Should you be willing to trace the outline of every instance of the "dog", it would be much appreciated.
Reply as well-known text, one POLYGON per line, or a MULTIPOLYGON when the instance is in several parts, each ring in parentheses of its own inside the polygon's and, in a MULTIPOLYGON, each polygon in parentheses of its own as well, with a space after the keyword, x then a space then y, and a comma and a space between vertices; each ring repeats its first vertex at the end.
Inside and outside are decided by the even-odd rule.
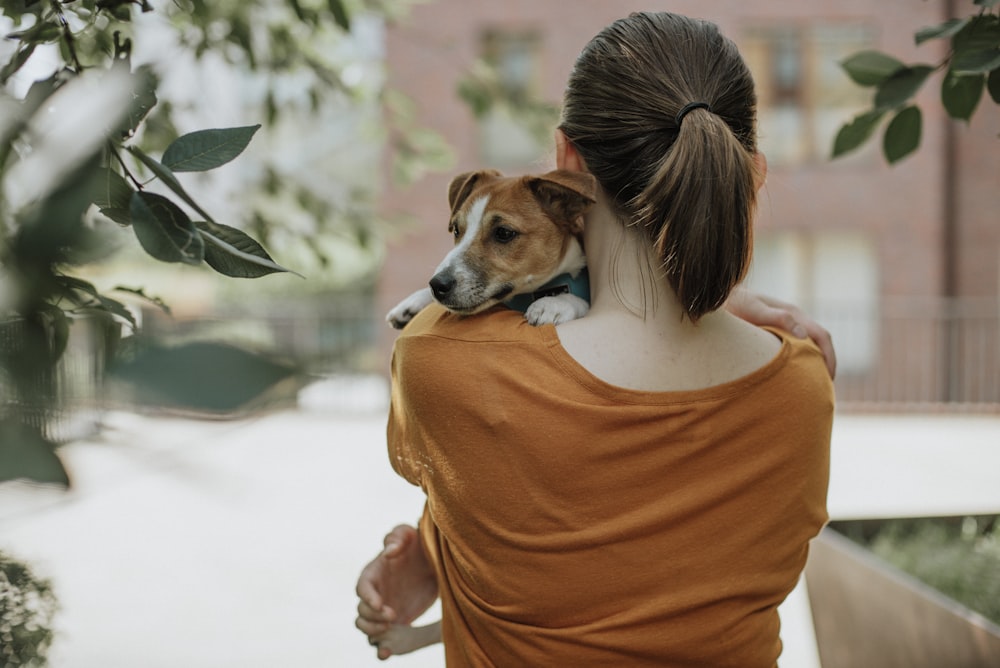
POLYGON ((427 287, 413 293, 388 312, 386 320, 400 330, 421 310, 434 300, 456 314, 472 315, 503 302, 523 312, 531 325, 554 324, 582 317, 589 309, 585 267, 586 262, 582 240, 583 214, 595 203, 596 181, 590 174, 557 169, 543 174, 507 177, 495 170, 482 170, 458 175, 450 183, 448 197, 451 213, 448 229, 456 244, 438 266, 427 287))
MULTIPOLYGON (((454 313, 471 316, 501 302, 523 312, 531 325, 556 324, 584 316, 589 309, 589 287, 586 281, 586 262, 582 239, 584 213, 595 203, 596 181, 591 175, 559 169, 534 176, 507 177, 493 169, 460 174, 451 181, 448 193, 451 215, 448 228, 456 244, 440 263, 426 288, 416 291, 393 308, 385 318, 394 328, 401 329, 421 310, 435 300, 454 313)), ((441 641, 440 621, 424 626, 394 625, 372 643, 392 655, 402 655, 441 641)))

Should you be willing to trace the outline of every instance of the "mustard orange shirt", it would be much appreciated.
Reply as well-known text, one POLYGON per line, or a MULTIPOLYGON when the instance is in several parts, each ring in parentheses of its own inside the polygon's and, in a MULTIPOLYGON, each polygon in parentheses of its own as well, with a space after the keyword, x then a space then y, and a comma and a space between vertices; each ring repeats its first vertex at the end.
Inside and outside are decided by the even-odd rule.
POLYGON ((447 666, 540 666, 773 667, 781 650, 777 607, 794 587, 806 561, 808 542, 827 521, 826 502, 834 392, 820 353, 812 343, 775 332, 783 341, 778 355, 764 367, 736 381, 697 391, 647 392, 613 387, 590 374, 563 351, 554 326, 531 327, 519 313, 499 307, 474 317, 458 317, 433 304, 405 328, 395 344, 388 444, 392 465, 401 476, 425 490, 428 499, 419 529, 439 577, 447 666))

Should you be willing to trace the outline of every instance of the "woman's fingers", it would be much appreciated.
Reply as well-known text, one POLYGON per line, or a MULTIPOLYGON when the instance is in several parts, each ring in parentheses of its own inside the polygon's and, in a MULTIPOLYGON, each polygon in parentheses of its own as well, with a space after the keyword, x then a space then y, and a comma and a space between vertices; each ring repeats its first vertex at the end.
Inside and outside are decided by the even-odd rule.
POLYGON ((836 354, 830 333, 825 329, 814 322, 804 325, 809 337, 815 342, 822 352, 829 373, 831 378, 835 378, 837 363, 836 354))
POLYGON ((395 611, 386 605, 378 608, 373 607, 363 599, 358 602, 358 617, 375 623, 388 624, 395 621, 396 615, 395 611))
POLYGON ((819 347, 831 378, 835 377, 837 362, 831 335, 827 330, 797 306, 777 299, 752 293, 741 286, 734 290, 727 304, 727 308, 735 315, 755 325, 775 327, 791 333, 800 338, 810 338, 819 347))
POLYGON ((376 638, 387 631, 392 625, 384 622, 377 622, 359 615, 355 622, 355 626, 363 633, 371 638, 376 638))
POLYGON ((401 524, 393 528, 384 538, 384 549, 382 555, 389 558, 396 556, 401 553, 410 541, 416 538, 416 530, 412 526, 401 524))

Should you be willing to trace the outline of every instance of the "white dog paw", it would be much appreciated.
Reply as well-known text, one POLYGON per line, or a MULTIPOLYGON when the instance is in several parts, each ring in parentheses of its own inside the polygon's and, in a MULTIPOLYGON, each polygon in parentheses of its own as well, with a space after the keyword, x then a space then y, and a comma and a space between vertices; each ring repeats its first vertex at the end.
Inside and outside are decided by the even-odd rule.
POLYGON ((563 294, 554 296, 542 297, 532 303, 525 312, 525 316, 530 325, 536 326, 546 324, 558 324, 576 319, 585 315, 589 309, 589 304, 579 297, 569 294, 563 294))
POLYGON ((419 312, 433 301, 431 290, 428 287, 415 292, 403 300, 388 312, 386 319, 391 326, 397 329, 401 329, 413 319, 419 312))

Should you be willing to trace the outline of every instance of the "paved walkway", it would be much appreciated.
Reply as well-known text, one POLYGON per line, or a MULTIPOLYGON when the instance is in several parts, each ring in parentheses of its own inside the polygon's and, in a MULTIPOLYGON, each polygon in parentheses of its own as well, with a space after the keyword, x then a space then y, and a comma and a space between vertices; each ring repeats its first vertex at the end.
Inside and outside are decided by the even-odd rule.
MULTIPOLYGON (((343 388, 328 382, 304 395, 301 409, 235 422, 205 422, 113 413, 106 416, 107 428, 101 438, 69 446, 63 450, 76 484, 66 495, 19 484, 0 486, 0 547, 34 563, 37 571, 53 579, 61 604, 51 665, 58 668, 211 668, 358 667, 381 665, 354 626, 354 581, 361 566, 375 553, 386 530, 401 521, 415 522, 422 504, 421 494, 391 473, 384 452, 384 395, 382 387, 343 388)), ((836 423, 830 505, 834 518, 1000 511, 1000 417, 872 417, 840 416, 836 423)), ((786 651, 781 663, 784 668, 818 668, 805 592, 799 589, 782 609, 786 651)), ((439 646, 390 661, 389 666, 441 668, 444 657, 439 646)))

